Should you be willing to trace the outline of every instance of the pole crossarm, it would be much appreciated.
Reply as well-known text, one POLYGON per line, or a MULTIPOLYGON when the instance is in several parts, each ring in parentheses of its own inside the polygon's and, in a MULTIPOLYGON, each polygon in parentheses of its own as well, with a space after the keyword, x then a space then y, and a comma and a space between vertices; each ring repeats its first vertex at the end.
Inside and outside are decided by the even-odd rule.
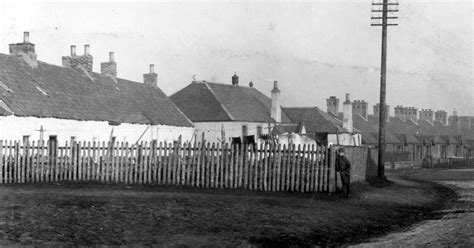
POLYGON ((371 24, 371 26, 398 26, 398 24, 371 24))

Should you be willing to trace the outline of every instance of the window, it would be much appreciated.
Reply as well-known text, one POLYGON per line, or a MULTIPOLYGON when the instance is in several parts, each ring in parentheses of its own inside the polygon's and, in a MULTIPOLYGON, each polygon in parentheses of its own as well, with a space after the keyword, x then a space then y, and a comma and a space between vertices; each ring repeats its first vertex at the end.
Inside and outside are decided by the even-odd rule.
POLYGON ((242 137, 244 137, 248 135, 248 126, 246 125, 242 125, 242 137))
POLYGON ((30 137, 29 135, 24 135, 23 138, 23 144, 25 145, 29 145, 29 141, 30 137))
POLYGON ((262 126, 257 126, 257 138, 260 138, 262 134, 262 126))

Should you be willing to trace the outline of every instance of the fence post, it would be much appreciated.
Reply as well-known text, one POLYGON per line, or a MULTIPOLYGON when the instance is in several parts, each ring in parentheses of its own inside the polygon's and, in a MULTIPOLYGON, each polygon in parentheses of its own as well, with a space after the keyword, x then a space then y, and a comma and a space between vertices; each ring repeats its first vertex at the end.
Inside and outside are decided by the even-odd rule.
POLYGON ((239 162, 239 166, 238 183, 238 187, 243 187, 244 167, 244 156, 246 144, 245 143, 241 143, 239 151, 239 158, 238 156, 239 162))
POLYGON ((201 171, 200 167, 201 165, 202 147, 201 141, 200 143, 199 141, 196 147, 195 145, 195 153, 194 155, 196 159, 196 167, 195 165, 196 171, 197 172, 193 173, 195 176, 194 181, 194 185, 198 187, 200 187, 201 171))
MULTIPOLYGON (((3 144, 3 140, 0 140, 0 184, 4 183, 3 177, 4 175, 3 170, 4 172, 4 155, 3 148, 4 150, 3 144)), ((34 144, 33 145, 34 147, 34 144)))
POLYGON ((337 150, 333 147, 332 146, 330 150, 329 161, 329 193, 333 193, 336 192, 336 176, 335 161, 336 155, 335 150, 337 150))

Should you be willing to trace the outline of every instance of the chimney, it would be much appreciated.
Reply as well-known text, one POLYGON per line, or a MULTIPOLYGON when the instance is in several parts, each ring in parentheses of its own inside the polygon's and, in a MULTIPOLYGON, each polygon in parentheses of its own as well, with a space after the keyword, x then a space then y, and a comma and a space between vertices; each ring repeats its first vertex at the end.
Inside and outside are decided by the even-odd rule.
POLYGON ((91 45, 88 44, 84 45, 84 55, 90 55, 90 46, 91 45))
POLYGON ((76 46, 75 45, 71 45, 70 48, 70 53, 71 57, 74 56, 76 56, 76 46))
POLYGON ((24 43, 29 43, 29 32, 25 31, 24 34, 23 44, 24 43))
MULTIPOLYGON (((390 120, 390 107, 389 105, 385 105, 385 118, 386 122, 389 122, 390 120)), ((380 115, 380 103, 377 103, 377 104, 373 106, 374 114, 374 116, 379 117, 380 115)))
POLYGON ((352 111, 353 115, 360 115, 365 119, 367 120, 368 118, 368 103, 363 100, 355 100, 352 104, 352 111))
POLYGON ((397 105, 394 109, 395 113, 395 117, 398 118, 404 122, 406 121, 406 119, 405 108, 403 106, 399 105, 397 105))
POLYGON ((232 77, 232 85, 234 86, 238 86, 239 81, 239 77, 237 76, 235 72, 234 71, 234 75, 232 77))
POLYGON ((157 75, 154 71, 154 64, 150 64, 149 69, 150 70, 149 73, 145 74, 143 74, 144 82, 145 85, 151 86, 157 88, 158 88, 157 81, 157 75))
POLYGON ((421 109, 419 113, 419 118, 420 120, 424 120, 432 124, 433 124, 434 118, 434 112, 430 109, 421 109))
POLYGON ((76 51, 76 46, 71 44, 70 49, 70 56, 63 56, 62 59, 62 63, 63 67, 75 69, 81 69, 86 71, 89 75, 92 73, 93 69, 93 58, 90 54, 90 47, 88 44, 84 45, 84 55, 80 56, 77 56, 76 51))
POLYGON ((101 65, 101 74, 108 76, 109 76, 114 79, 116 79, 117 73, 117 65, 115 61, 114 60, 114 52, 109 52, 109 62, 102 62, 101 65))
POLYGON ((353 131, 353 123, 352 108, 353 110, 352 104, 350 100, 350 94, 348 93, 346 93, 346 99, 343 104, 343 128, 347 130, 350 133, 354 132, 353 131))
POLYGON ((416 123, 418 120, 418 109, 414 107, 406 107, 405 110, 404 115, 405 113, 405 119, 406 121, 410 120, 416 123))
POLYGON ((274 81, 273 89, 271 91, 271 116, 276 122, 280 123, 281 121, 281 115, 280 96, 280 91, 278 87, 278 82, 276 81, 274 81))
POLYGON ((251 80, 249 83, 249 87, 252 88, 253 88, 254 84, 251 80))
POLYGON ((456 110, 453 110, 453 114, 450 116, 449 116, 448 120, 449 126, 453 128, 454 129, 459 130, 460 126, 459 125, 459 116, 458 118, 456 110))
POLYGON ((21 43, 9 44, 9 52, 11 56, 16 56, 21 58, 29 65, 33 68, 37 68, 38 65, 37 60, 37 56, 35 52, 35 45, 29 41, 29 32, 24 32, 23 42, 21 43))
POLYGON ((338 116, 339 112, 339 99, 334 96, 330 96, 329 100, 328 98, 327 101, 327 113, 332 113, 336 116, 338 116))
POLYGON ((446 126, 448 125, 447 116, 447 112, 442 110, 439 110, 435 112, 435 121, 439 121, 440 122, 444 125, 446 126))
POLYGON ((472 117, 468 116, 460 116, 459 119, 460 124, 459 125, 461 130, 472 131, 471 127, 472 125, 472 117))

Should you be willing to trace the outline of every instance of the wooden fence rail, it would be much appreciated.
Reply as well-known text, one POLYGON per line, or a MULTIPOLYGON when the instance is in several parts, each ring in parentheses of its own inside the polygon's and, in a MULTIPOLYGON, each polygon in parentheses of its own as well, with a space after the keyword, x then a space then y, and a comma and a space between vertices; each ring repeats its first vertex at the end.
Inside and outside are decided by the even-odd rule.
POLYGON ((261 145, 257 147, 243 145, 233 145, 216 143, 196 144, 172 144, 152 142, 144 142, 132 145, 126 142, 115 143, 97 142, 71 142, 59 147, 55 141, 23 143, 16 141, 0 141, 0 183, 31 183, 73 181, 92 181, 106 183, 173 185, 182 185, 205 188, 240 188, 265 191, 327 192, 331 190, 334 183, 329 161, 329 148, 321 146, 279 146, 261 145))

